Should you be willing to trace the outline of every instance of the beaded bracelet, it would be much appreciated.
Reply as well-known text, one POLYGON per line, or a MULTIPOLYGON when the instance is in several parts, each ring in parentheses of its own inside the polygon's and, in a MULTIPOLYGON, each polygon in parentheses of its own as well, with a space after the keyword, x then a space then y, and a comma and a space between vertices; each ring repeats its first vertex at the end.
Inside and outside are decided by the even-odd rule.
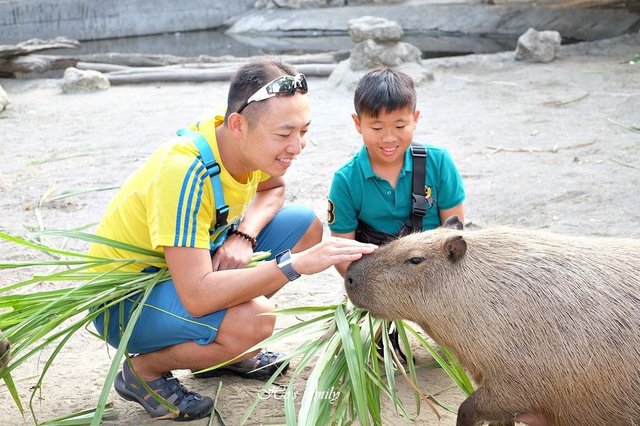
POLYGON ((256 238, 235 228, 231 228, 228 233, 228 235, 236 235, 241 237, 249 241, 252 247, 252 248, 256 248, 257 244, 257 242, 256 238))

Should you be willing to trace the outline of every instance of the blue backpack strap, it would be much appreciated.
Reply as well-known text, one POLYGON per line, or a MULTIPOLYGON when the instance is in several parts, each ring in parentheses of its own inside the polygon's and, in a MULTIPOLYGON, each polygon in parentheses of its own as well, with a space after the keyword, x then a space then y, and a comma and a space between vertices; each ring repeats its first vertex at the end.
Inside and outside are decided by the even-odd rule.
POLYGON ((213 192, 216 208, 216 222, 215 229, 226 225, 229 211, 229 207, 225 203, 224 195, 220 178, 219 177, 221 170, 209 145, 203 135, 198 132, 183 128, 176 132, 178 136, 184 136, 190 138, 199 151, 199 158, 205 166, 212 183, 213 192))

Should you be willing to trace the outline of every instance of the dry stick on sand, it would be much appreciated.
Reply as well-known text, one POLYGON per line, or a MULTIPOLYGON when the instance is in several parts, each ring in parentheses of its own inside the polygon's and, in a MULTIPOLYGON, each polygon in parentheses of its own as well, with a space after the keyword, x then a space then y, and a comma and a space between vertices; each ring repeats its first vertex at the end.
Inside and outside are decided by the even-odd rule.
POLYGON ((562 150, 566 150, 571 149, 580 148, 594 144, 596 141, 596 139, 592 140, 592 141, 584 143, 565 146, 560 146, 556 145, 552 147, 542 148, 530 147, 508 148, 493 146, 488 146, 486 147, 493 150, 492 154, 503 151, 506 152, 526 152, 530 153, 549 152, 556 153, 562 150))
POLYGON ((589 92, 586 93, 576 98, 567 100, 560 100, 544 102, 543 104, 549 106, 558 107, 577 102, 584 99, 589 96, 589 92))
POLYGON ((619 164, 623 166, 635 169, 640 169, 640 167, 635 166, 631 164, 623 162, 619 160, 613 159, 611 159, 609 160, 615 163, 619 164))
POLYGON ((609 122, 625 129, 632 132, 640 132, 640 127, 635 125, 627 125, 623 123, 621 123, 610 118, 607 118, 607 122, 608 120, 609 122))

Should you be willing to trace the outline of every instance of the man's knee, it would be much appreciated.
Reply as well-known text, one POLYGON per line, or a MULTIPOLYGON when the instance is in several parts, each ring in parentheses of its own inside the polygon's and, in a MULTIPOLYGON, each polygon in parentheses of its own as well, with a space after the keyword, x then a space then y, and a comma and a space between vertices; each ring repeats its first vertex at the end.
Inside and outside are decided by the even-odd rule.
POLYGON ((229 309, 224 321, 225 331, 230 332, 237 338, 245 342, 252 341, 252 345, 270 336, 273 332, 276 320, 275 315, 266 315, 275 311, 275 304, 265 297, 260 297, 229 309))
POLYGON ((251 301, 254 305, 255 313, 254 317, 256 322, 255 327, 256 327, 255 334, 260 340, 262 340, 272 335, 275 325, 276 319, 275 315, 268 315, 274 312, 275 308, 275 304, 269 299, 265 297, 260 297, 251 301))

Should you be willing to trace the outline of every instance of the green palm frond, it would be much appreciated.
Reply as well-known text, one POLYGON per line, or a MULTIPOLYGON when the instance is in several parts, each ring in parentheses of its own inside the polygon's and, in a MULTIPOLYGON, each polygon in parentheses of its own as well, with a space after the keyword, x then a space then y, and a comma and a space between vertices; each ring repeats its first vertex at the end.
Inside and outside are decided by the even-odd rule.
MULTIPOLYGON (((12 361, 0 372, 20 412, 25 411, 10 373, 20 365, 52 346, 37 382, 32 391, 29 408, 35 420, 33 401, 49 369, 71 337, 80 330, 88 327, 95 318, 126 299, 135 298, 139 300, 111 362, 96 409, 66 417, 63 424, 99 424, 105 414, 111 413, 107 399, 119 367, 126 356, 126 346, 146 296, 156 284, 171 277, 165 266, 152 273, 129 272, 122 269, 132 264, 147 264, 164 265, 163 253, 147 250, 80 231, 39 231, 30 239, 0 232, 0 239, 33 253, 33 258, 26 261, 0 260, 0 270, 25 269, 29 271, 47 268, 46 272, 32 274, 29 278, 0 287, 0 327, 12 345, 12 361), (60 238, 84 244, 89 243, 102 244, 121 249, 140 257, 127 259, 114 259, 88 255, 82 251, 56 247, 48 242, 60 238)), ((354 424, 381 425, 384 400, 391 401, 393 409, 409 420, 413 417, 398 394, 398 380, 408 381, 413 389, 418 414, 421 403, 427 403, 433 410, 434 398, 425 395, 418 385, 411 340, 424 347, 464 393, 469 394, 473 391, 471 382, 464 371, 445 348, 436 349, 409 324, 402 321, 389 322, 375 318, 345 300, 335 305, 293 307, 277 311, 274 315, 305 316, 304 320, 278 331, 245 353, 303 335, 307 338, 286 356, 285 363, 295 361, 286 387, 282 388, 287 425, 354 424), (388 332, 392 325, 397 329, 403 351, 407 356, 406 366, 398 360, 388 338, 388 332), (305 387, 297 407, 295 386, 306 373, 305 387)), ((263 385, 262 392, 273 392, 278 373, 263 385)), ((243 422, 247 421, 261 400, 257 398, 245 412, 243 422)), ((270 254, 261 252, 254 255, 251 266, 264 259, 270 254)))

